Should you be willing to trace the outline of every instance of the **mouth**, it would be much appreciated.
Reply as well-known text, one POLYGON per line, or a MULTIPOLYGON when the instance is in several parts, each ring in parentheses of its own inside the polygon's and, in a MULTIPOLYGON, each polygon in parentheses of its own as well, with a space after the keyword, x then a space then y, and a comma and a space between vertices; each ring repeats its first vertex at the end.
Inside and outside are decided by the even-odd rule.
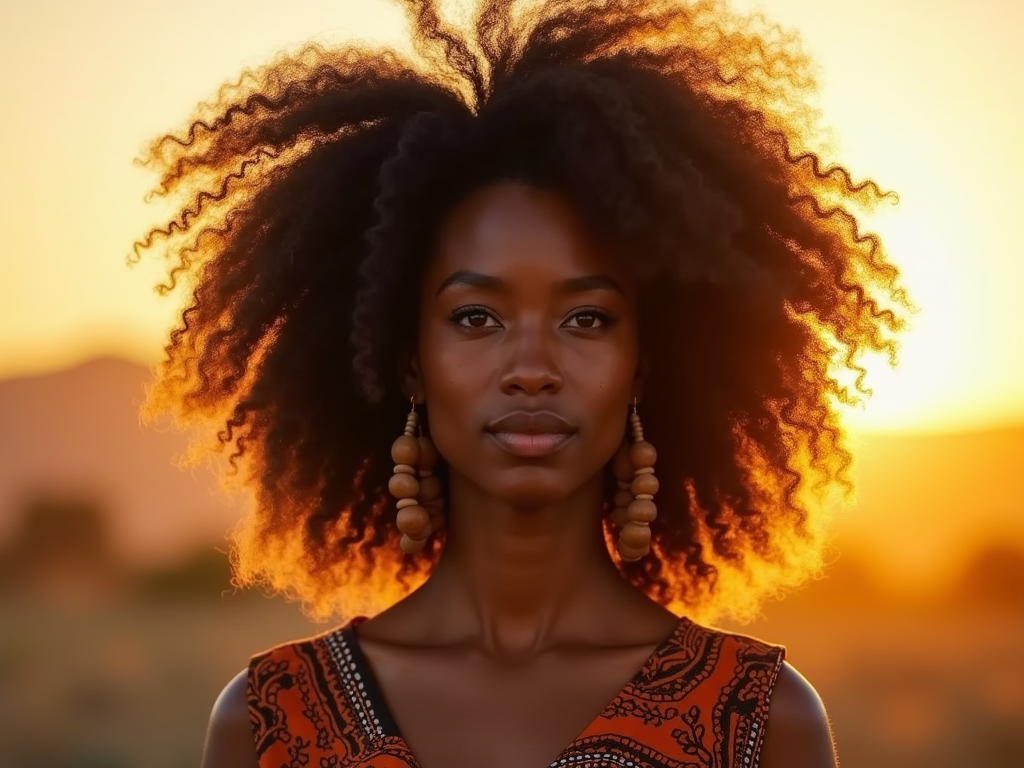
POLYGON ((563 434, 551 434, 497 433, 490 434, 500 446, 513 455, 525 458, 539 458, 551 455, 571 439, 573 435, 563 434))
POLYGON ((515 456, 525 458, 540 458, 553 454, 566 444, 576 434, 576 430, 565 419, 551 412, 528 412, 522 411, 509 414, 488 424, 485 430, 503 449, 515 456))

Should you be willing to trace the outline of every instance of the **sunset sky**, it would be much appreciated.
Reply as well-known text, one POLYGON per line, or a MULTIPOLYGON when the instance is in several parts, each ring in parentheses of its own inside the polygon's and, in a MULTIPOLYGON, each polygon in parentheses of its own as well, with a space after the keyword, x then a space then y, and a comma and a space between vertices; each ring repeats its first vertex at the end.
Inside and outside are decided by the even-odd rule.
MULTIPOLYGON (((293 0, 289 2, 183 0, 172 5, 121 0, 40 0, 0 5, 0 84, 4 117, 0 130, 0 233, 0 377, 47 372, 105 353, 154 362, 177 305, 151 291, 162 265, 148 261, 130 270, 124 263, 131 244, 159 213, 141 199, 154 180, 131 162, 150 137, 181 125, 197 101, 211 97, 219 85, 281 49, 312 38, 332 43, 356 36, 384 41, 402 29, 401 14, 384 0, 293 0)), ((900 195, 901 203, 870 224, 884 236, 921 311, 905 340, 902 366, 894 373, 873 365, 875 398, 850 420, 865 429, 941 431, 1024 423, 1024 254, 1019 235, 1024 167, 1024 115, 1019 78, 1023 70, 1024 1, 1000 0, 861 0, 841 4, 817 0, 743 0, 741 8, 760 7, 767 16, 799 31, 820 66, 823 110, 842 159, 858 176, 871 176, 900 195)))

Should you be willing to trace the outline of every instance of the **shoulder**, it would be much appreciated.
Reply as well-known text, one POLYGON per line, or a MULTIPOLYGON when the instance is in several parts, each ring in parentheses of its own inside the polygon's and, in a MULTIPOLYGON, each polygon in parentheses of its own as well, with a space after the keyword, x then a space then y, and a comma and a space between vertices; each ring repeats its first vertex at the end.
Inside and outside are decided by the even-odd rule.
POLYGON ((254 768, 258 765, 253 731, 248 710, 248 685, 249 669, 245 668, 230 680, 217 698, 210 717, 202 764, 203 768, 254 768))
POLYGON ((678 709, 701 721, 701 735, 690 720, 685 721, 694 743, 718 755, 714 764, 755 766, 762 768, 836 768, 830 729, 820 697, 807 680, 785 661, 786 648, 745 634, 701 625, 684 618, 674 640, 657 667, 648 675, 647 684, 656 686, 661 701, 668 697, 686 704, 678 709))
POLYGON ((822 700, 812 685, 788 662, 782 663, 772 692, 759 765, 763 768, 834 768, 837 764, 830 726, 822 700))
POLYGON ((252 656, 248 665, 230 680, 216 699, 210 717, 202 763, 203 768, 255 768, 260 763, 258 757, 279 733, 287 717, 285 710, 294 705, 289 696, 310 660, 317 656, 318 647, 324 643, 322 637, 304 639, 279 645, 252 656))
POLYGON ((759 768, 836 768, 837 764, 830 726, 822 700, 814 688, 785 658, 785 648, 747 635, 691 624, 690 629, 696 640, 693 647, 715 673, 708 676, 707 683, 724 700, 743 700, 749 708, 752 704, 751 727, 760 729, 760 736, 753 735, 743 747, 760 755, 759 768))

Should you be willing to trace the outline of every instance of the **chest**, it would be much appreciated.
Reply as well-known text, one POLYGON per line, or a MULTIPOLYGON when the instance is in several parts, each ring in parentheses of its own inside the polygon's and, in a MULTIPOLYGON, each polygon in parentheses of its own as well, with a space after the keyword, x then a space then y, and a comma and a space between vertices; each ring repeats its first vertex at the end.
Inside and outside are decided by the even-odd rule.
POLYGON ((589 654, 551 655, 521 665, 503 665, 472 654, 418 654, 411 656, 377 651, 370 656, 375 689, 367 693, 381 697, 379 706, 387 708, 420 768, 480 768, 547 768, 602 714, 636 674, 650 654, 650 647, 589 654))
POLYGON ((748 638, 708 630, 683 620, 670 638, 644 660, 646 649, 588 654, 575 652, 520 666, 491 666, 467 651, 451 654, 398 654, 388 660, 368 647, 365 658, 348 628, 271 650, 251 659, 247 696, 260 768, 271 768, 546 768, 557 759, 558 768, 755 768, 768 715, 769 696, 783 658, 783 649, 748 638))

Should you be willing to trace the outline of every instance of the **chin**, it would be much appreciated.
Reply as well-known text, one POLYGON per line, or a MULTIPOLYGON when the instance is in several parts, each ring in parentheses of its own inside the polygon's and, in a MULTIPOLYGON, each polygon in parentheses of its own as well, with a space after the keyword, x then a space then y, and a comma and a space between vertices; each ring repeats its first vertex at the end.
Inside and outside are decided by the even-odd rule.
POLYGON ((531 508, 539 508, 560 502, 570 495, 578 481, 576 478, 567 478, 564 473, 550 468, 535 466, 523 466, 501 471, 498 482, 493 481, 485 485, 485 490, 504 503, 514 507, 531 508))

